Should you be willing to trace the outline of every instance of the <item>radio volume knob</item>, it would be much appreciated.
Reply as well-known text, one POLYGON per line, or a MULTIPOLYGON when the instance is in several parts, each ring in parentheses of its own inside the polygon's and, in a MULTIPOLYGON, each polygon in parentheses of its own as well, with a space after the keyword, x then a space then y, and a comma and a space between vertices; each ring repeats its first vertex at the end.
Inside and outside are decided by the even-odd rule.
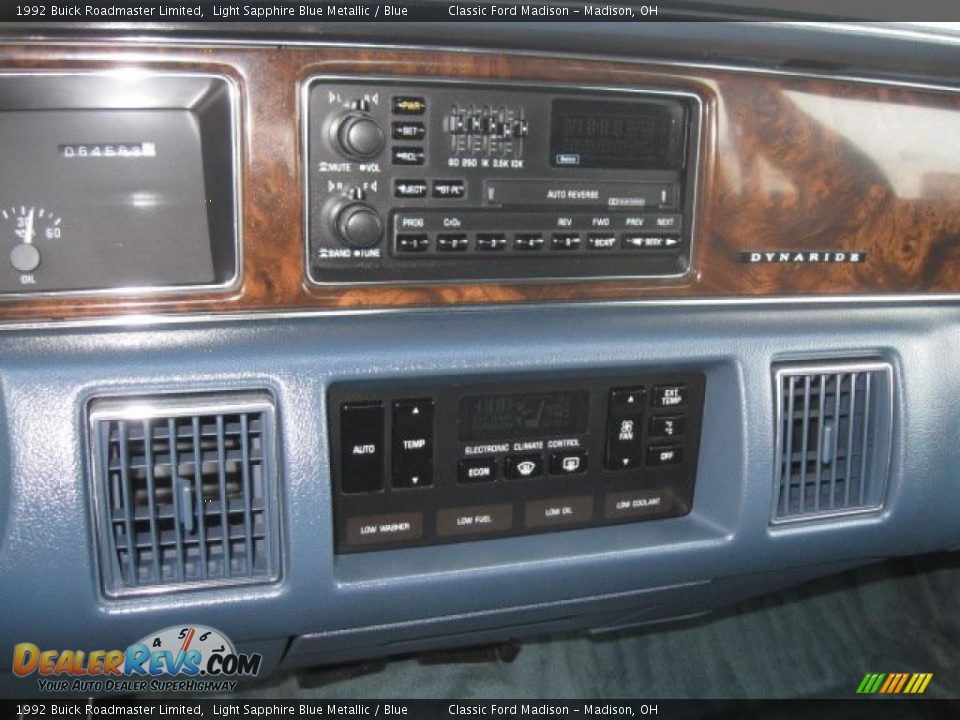
POLYGON ((347 157, 361 159, 373 157, 380 153, 385 144, 385 134, 377 122, 367 113, 360 111, 352 111, 342 117, 331 126, 331 138, 338 151, 347 157))
POLYGON ((337 202, 330 215, 334 234, 341 243, 354 248, 368 248, 376 246, 380 241, 383 231, 383 224, 377 212, 367 203, 356 201, 337 202))

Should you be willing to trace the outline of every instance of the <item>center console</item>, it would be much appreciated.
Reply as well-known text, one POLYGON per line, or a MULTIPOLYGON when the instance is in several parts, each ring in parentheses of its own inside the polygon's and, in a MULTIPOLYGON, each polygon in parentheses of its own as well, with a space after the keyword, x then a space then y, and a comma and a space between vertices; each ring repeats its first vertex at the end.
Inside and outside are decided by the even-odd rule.
POLYGON ((419 545, 431 545, 673 517, 688 514, 692 505, 699 447, 705 380, 701 373, 669 372, 550 378, 525 377, 495 382, 450 378, 421 383, 366 383, 334 385, 328 399, 335 503, 336 551, 346 553, 419 545))

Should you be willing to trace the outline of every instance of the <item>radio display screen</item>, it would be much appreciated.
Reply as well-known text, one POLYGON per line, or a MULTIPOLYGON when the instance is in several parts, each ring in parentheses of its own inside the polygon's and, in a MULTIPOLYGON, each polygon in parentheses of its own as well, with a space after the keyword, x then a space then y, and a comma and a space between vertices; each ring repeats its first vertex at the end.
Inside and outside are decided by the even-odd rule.
POLYGON ((551 117, 550 162, 552 166, 564 168, 631 169, 638 170, 680 170, 684 163, 685 131, 685 108, 680 102, 627 102, 561 99, 552 103, 551 117))
POLYGON ((466 442, 471 442, 581 434, 586 432, 589 406, 589 393, 585 391, 478 396, 463 398, 460 403, 460 440, 466 442))

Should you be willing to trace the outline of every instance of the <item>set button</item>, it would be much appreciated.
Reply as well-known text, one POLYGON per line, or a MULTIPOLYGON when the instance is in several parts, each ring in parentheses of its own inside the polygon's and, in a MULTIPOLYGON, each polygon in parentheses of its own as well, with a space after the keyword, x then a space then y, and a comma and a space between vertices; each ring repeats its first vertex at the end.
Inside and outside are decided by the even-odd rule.
POLYGON ((392 139, 396 140, 419 141, 424 139, 426 132, 425 123, 418 121, 394 121, 392 124, 392 139))

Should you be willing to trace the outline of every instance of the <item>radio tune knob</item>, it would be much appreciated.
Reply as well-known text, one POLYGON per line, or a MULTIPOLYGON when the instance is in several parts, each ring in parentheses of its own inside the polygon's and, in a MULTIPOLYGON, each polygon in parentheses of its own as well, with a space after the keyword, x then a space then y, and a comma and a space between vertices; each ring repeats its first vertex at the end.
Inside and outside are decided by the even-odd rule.
POLYGON ((379 243, 383 232, 383 224, 377 212, 368 204, 361 202, 349 202, 336 210, 334 216, 334 232, 338 239, 347 246, 357 248, 368 248, 373 247, 379 243))
POLYGON ((347 114, 333 124, 331 132, 332 139, 338 150, 347 157, 354 158, 371 158, 380 153, 385 144, 385 134, 377 122, 367 113, 355 111, 347 114))

